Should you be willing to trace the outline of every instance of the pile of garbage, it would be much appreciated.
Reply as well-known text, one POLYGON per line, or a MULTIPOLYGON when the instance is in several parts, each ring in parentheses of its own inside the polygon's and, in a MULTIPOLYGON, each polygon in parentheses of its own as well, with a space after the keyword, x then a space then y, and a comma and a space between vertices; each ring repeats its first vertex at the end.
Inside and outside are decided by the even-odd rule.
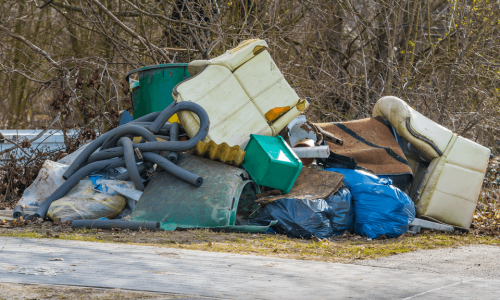
POLYGON ((490 154, 489 150, 452 132, 421 115, 399 98, 383 97, 375 105, 372 118, 338 123, 311 123, 304 114, 311 102, 309 98, 301 99, 287 82, 273 61, 264 40, 255 39, 246 41, 213 60, 193 61, 187 66, 171 64, 147 67, 131 71, 126 77, 130 84, 134 113, 133 117, 125 111, 118 127, 109 131, 57 162, 47 160, 34 183, 25 190, 13 213, 13 217, 26 219, 45 218, 60 221, 72 221, 72 227, 180 230, 191 228, 208 228, 219 231, 286 234, 291 237, 325 239, 349 231, 368 238, 393 237, 427 228, 452 231, 456 228, 469 230, 490 154))

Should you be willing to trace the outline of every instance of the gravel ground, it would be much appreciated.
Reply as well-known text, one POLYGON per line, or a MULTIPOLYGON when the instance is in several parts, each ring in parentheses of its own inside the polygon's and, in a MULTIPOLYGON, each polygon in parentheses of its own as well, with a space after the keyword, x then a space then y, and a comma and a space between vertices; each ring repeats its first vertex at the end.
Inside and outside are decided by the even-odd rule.
POLYGON ((395 269, 419 271, 437 273, 445 275, 466 276, 491 279, 500 279, 500 247, 496 246, 476 245, 459 247, 429 250, 422 250, 370 260, 357 261, 355 264, 362 265, 391 268, 395 269))

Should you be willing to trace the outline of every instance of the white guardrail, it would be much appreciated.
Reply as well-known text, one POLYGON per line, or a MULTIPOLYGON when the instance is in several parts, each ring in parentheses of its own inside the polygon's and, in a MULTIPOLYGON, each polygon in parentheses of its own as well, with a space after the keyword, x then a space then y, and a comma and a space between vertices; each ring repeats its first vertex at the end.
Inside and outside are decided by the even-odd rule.
MULTIPOLYGON (((48 130, 39 138, 31 143, 30 149, 36 149, 46 151, 53 151, 64 150, 65 148, 63 133, 61 130, 48 130)), ((24 139, 30 140, 34 138, 44 130, 18 130, 14 129, 12 130, 0 130, 0 133, 6 138, 18 144, 22 143, 24 139)), ((6 140, 5 140, 0 137, 0 152, 15 146, 6 140)), ((26 156, 24 152, 19 149, 16 149, 11 152, 16 153, 17 157, 26 156)), ((9 159, 10 152, 0 155, 0 159, 3 160, 9 159)), ((74 136, 78 132, 75 130, 70 130, 66 132, 68 136, 74 136)))

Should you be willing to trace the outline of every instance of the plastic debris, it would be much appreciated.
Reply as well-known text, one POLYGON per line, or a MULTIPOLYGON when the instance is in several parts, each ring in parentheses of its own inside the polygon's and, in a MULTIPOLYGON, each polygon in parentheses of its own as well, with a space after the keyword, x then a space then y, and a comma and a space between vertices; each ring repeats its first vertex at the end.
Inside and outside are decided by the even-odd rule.
POLYGON ((285 198, 274 201, 266 205, 249 223, 256 225, 266 225, 277 219, 277 224, 271 227, 275 232, 296 238, 305 238, 309 239, 315 237, 322 239, 329 238, 335 235, 341 234, 352 226, 353 214, 351 194, 348 189, 343 187, 338 192, 326 199, 313 200, 307 199, 285 198))
POLYGON ((391 185, 391 180, 386 178, 380 178, 363 170, 357 170, 334 168, 330 168, 325 170, 341 173, 345 175, 344 181, 349 188, 352 194, 354 211, 355 216, 354 227, 354 233, 374 239, 384 235, 387 237, 396 237, 408 232, 410 223, 415 219, 415 210, 413 202, 407 195, 397 188, 391 185))
POLYGON ((51 220, 60 219, 61 221, 87 219, 96 219, 102 217, 113 218, 120 214, 127 204, 125 198, 119 195, 110 196, 96 192, 91 187, 71 196, 66 196, 53 202, 50 207, 47 215, 51 220))
POLYGON ((252 178, 257 184, 272 188, 281 190, 286 194, 291 190, 302 168, 302 163, 299 159, 285 142, 281 136, 271 137, 252 134, 245 150, 246 152, 245 158, 243 165, 252 178))
POLYGON ((238 167, 242 164, 246 152, 241 149, 238 145, 231 147, 226 143, 217 144, 213 141, 203 142, 198 140, 198 142, 193 150, 193 154, 202 157, 217 161, 238 167))
POLYGON ((315 147, 296 147, 292 148, 292 149, 296 155, 300 158, 328 158, 330 154, 330 151, 328 146, 319 146, 315 147))
MULTIPOLYGON (((77 186, 70 190, 66 196, 58 200, 57 204, 52 205, 50 209, 49 217, 53 219, 61 219, 62 221, 72 219, 92 218, 105 217, 112 217, 119 214, 127 202, 132 208, 142 195, 141 191, 136 190, 132 182, 106 179, 101 175, 96 176, 91 176, 91 179, 82 179, 77 186), (97 212, 95 205, 101 208, 101 212, 97 212), (112 209, 105 204, 112 204, 112 209)), ((24 214, 29 214, 37 209, 46 197, 50 196, 64 181, 62 174, 68 169, 68 165, 46 160, 35 181, 24 191, 23 196, 16 205, 23 207, 24 214)), ((64 158, 71 160, 74 153, 64 158)))
MULTIPOLYGON (((301 99, 285 79, 271 57, 268 46, 266 41, 258 39, 242 41, 238 46, 217 57, 210 60, 196 60, 189 63, 188 70, 193 71, 192 77, 178 84, 172 91, 173 98, 181 103, 188 101, 195 101, 207 111, 212 125, 205 141, 212 140, 218 144, 225 142, 230 146, 238 145, 243 148, 248 143, 250 134, 259 134, 269 136, 273 136, 280 132, 288 123, 303 112, 310 105, 305 99, 301 99)), ((192 113, 184 111, 178 114, 179 118, 185 129, 188 136, 193 137, 201 126, 192 113)))
POLYGON ((162 230, 174 230, 178 227, 187 228, 208 228, 224 226, 246 225, 245 221, 259 206, 253 201, 257 199, 256 194, 260 192, 258 186, 252 181, 248 179, 248 175, 244 170, 218 162, 196 156, 180 153, 178 166, 205 178, 205 183, 199 187, 195 187, 167 172, 161 172, 152 177, 141 198, 131 215, 131 221, 142 222, 160 222, 162 230))

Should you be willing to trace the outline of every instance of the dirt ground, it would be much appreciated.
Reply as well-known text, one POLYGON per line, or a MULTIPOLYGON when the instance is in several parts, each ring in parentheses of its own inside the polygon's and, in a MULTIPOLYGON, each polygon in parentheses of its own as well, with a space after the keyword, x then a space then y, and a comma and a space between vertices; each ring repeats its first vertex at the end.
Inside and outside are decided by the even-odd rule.
POLYGON ((183 299, 183 297, 154 293, 137 292, 113 289, 97 289, 82 287, 71 287, 47 285, 34 285, 5 283, 0 283, 0 300, 22 299, 51 300, 60 300, 101 299, 112 300, 145 299, 149 300, 170 299, 183 299))

